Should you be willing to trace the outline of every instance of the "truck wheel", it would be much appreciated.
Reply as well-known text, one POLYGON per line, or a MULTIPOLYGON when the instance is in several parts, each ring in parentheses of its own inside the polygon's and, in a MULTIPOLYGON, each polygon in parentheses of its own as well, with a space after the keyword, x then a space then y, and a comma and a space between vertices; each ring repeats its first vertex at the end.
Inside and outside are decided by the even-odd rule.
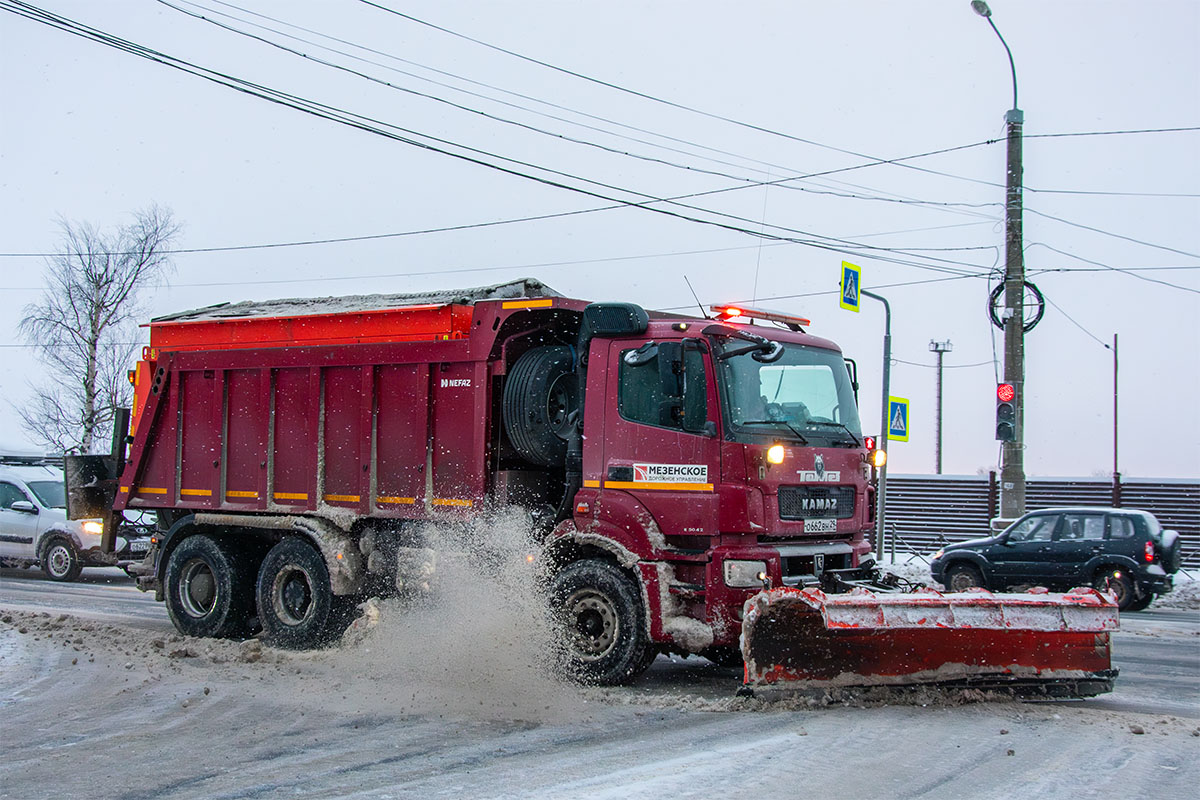
POLYGON ((550 587, 549 597, 560 635, 562 668, 571 676, 588 684, 614 685, 629 683, 648 667, 653 659, 648 657, 654 649, 648 640, 638 587, 623 571, 608 562, 596 560, 583 560, 570 565, 555 576, 550 587))
POLYGON ((189 636, 222 638, 241 638, 250 634, 254 624, 253 586, 253 564, 230 545, 203 534, 195 534, 185 539, 170 553, 165 574, 165 600, 168 613, 178 632, 189 636))
POLYGON ((975 587, 986 587, 982 574, 979 569, 972 565, 965 563, 959 563, 948 568, 946 572, 947 589, 951 592, 963 592, 975 587))
POLYGON ((573 358, 571 348, 564 346, 543 346, 528 351, 519 358, 509 372, 504 389, 502 412, 503 423, 510 441, 523 458, 539 466, 553 467, 563 464, 566 449, 565 438, 569 429, 568 415, 578 407, 577 389, 573 372, 573 358))
POLYGON ((350 598, 335 597, 332 590, 328 570, 321 554, 303 539, 291 536, 277 543, 266 555, 259 570, 256 597, 259 619, 269 645, 287 649, 306 649, 327 645, 341 635, 352 620, 354 606, 350 598))
POLYGON ((1131 610, 1131 605, 1134 601, 1134 592, 1132 582, 1124 570, 1110 567, 1101 569, 1096 575, 1093 584, 1096 589, 1113 593, 1120 611, 1131 610))
POLYGON ((41 561, 44 573, 52 580, 62 582, 71 582, 78 578, 82 569, 82 562, 78 553, 68 539, 55 537, 45 547, 41 561))

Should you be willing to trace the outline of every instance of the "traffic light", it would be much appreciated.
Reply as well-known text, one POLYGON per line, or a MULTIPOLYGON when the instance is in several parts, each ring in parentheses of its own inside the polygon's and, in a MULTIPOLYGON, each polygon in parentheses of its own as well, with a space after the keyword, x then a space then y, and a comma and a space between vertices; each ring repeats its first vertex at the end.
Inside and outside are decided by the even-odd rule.
POLYGON ((995 438, 1000 441, 1016 441, 1016 419, 1015 398, 1016 394, 1015 387, 1008 383, 1002 383, 997 385, 996 424, 996 433, 995 438))

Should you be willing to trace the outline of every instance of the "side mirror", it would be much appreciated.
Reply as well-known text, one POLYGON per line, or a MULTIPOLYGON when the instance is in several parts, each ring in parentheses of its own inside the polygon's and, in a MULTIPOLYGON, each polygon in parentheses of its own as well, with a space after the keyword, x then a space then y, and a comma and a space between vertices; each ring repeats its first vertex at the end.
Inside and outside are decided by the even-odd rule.
POLYGON ((20 500, 12 503, 10 508, 15 511, 33 514, 38 514, 39 512, 37 507, 31 502, 27 500, 20 500))

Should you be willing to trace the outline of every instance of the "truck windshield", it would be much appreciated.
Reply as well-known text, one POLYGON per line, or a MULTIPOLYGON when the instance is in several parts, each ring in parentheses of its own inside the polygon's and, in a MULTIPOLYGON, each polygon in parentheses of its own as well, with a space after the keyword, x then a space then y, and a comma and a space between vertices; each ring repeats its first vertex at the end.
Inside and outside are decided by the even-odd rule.
POLYGON ((57 481, 31 481, 26 484, 37 497, 43 506, 49 508, 67 508, 64 483, 57 481))
POLYGON ((765 358, 761 352, 745 352, 745 343, 737 339, 720 337, 716 340, 719 354, 715 360, 722 393, 725 421, 734 438, 750 437, 759 441, 764 435, 820 446, 861 447, 861 426, 847 368, 841 355, 834 351, 781 342, 783 352, 772 352, 765 358))

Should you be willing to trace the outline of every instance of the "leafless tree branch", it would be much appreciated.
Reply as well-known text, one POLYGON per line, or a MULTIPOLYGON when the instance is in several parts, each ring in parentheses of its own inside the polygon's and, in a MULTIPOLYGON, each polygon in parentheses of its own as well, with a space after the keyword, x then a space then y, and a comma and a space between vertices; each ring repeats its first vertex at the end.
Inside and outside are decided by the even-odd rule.
POLYGON ((18 329, 25 340, 40 351, 51 383, 35 390, 35 398, 19 411, 25 429, 47 445, 59 449, 92 452, 104 427, 110 425, 116 408, 128 403, 130 388, 125 376, 132 364, 133 348, 119 343, 130 341, 133 324, 141 310, 137 301, 139 291, 174 271, 167 250, 181 229, 168 209, 153 206, 136 214, 133 222, 107 234, 89 224, 60 220, 62 239, 58 254, 46 261, 47 292, 42 300, 26 307, 18 329))

